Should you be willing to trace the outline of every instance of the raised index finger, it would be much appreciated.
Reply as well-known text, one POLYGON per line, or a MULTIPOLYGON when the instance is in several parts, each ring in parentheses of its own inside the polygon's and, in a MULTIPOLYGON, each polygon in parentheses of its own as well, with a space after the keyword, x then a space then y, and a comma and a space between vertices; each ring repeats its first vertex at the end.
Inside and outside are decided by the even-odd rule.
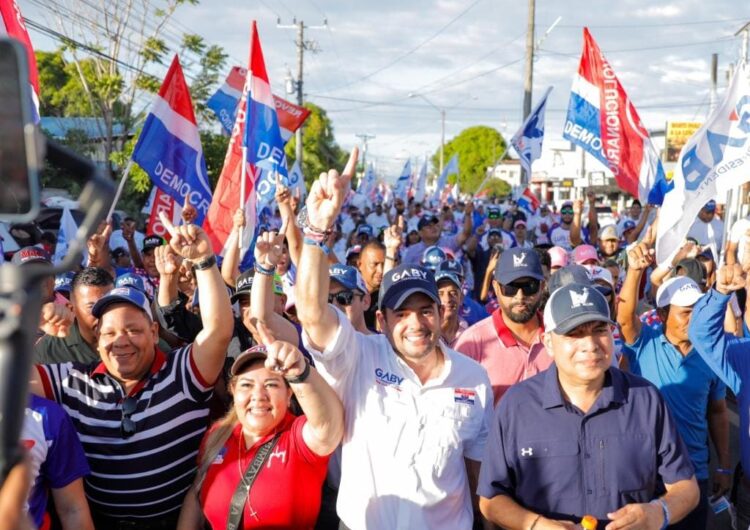
POLYGON ((163 211, 159 211, 159 218, 162 224, 165 228, 171 235, 173 237, 177 237, 177 231, 175 227, 172 223, 164 213, 163 211))
POLYGON ((342 174, 344 176, 351 180, 355 172, 358 159, 358 148, 355 146, 352 150, 350 156, 342 174))

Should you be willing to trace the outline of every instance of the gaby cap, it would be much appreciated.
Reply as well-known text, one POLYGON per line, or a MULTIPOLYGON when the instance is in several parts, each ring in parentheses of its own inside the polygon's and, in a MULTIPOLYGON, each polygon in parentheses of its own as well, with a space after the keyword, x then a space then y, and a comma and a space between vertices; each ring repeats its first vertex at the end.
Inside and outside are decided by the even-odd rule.
POLYGON ((385 273, 380 289, 380 295, 378 307, 381 311, 385 308, 398 309, 410 295, 418 293, 425 294, 438 304, 440 303, 437 286, 433 272, 421 266, 402 264, 385 273))
POLYGON ((255 272, 253 268, 250 268, 238 276, 236 282, 235 292, 230 299, 231 303, 235 303, 241 298, 250 296, 254 276, 255 272))
POLYGON ((691 307, 704 295, 698 285, 694 280, 687 276, 678 276, 666 280, 659 288, 656 295, 656 304, 658 308, 662 308, 671 305, 682 307, 691 307))
POLYGON ((574 249, 573 254, 573 261, 578 264, 582 265, 586 262, 592 260, 598 262, 598 254, 596 250, 593 246, 589 245, 579 245, 574 249))
POLYGON ((115 283, 115 287, 132 287, 142 292, 152 301, 154 297, 154 291, 153 286, 149 283, 144 281, 142 277, 133 273, 127 273, 116 278, 115 283))
POLYGON ((243 368, 253 361, 261 359, 265 361, 267 355, 267 351, 265 345, 256 345, 240 353, 236 358, 230 369, 230 375, 235 376, 239 373, 241 373, 243 368))
POLYGON ((496 281, 502 285, 506 285, 518 279, 527 277, 543 281, 544 277, 542 267, 537 252, 532 249, 525 249, 516 247, 505 251, 501 255, 494 272, 494 277, 496 281))
POLYGON ((72 280, 75 274, 70 271, 56 276, 54 284, 54 292, 63 292, 70 293, 71 289, 72 280))
POLYGON ((132 305, 145 312, 148 317, 153 320, 150 304, 145 294, 134 287, 118 287, 113 289, 106 295, 98 300, 91 309, 91 313, 95 318, 100 318, 108 306, 113 304, 124 303, 132 305))
POLYGON ((330 279, 340 284, 346 289, 351 291, 356 290, 360 291, 364 295, 368 293, 366 285, 360 273, 355 267, 339 264, 339 263, 329 266, 330 279))
POLYGON ((608 323, 612 325, 616 324, 610 318, 609 306, 605 297, 591 285, 572 283, 559 288, 551 295, 544 310, 544 322, 545 330, 551 332, 562 335, 568 333, 580 325, 595 321, 608 323))
POLYGON ((142 251, 146 251, 160 246, 164 244, 163 238, 157 235, 149 235, 144 238, 142 247, 142 251))

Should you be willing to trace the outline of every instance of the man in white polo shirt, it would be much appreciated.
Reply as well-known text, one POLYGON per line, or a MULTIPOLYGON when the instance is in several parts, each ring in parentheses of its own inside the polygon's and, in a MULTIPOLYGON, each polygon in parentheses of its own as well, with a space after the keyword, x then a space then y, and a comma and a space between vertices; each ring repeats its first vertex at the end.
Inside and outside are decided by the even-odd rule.
POLYGON ((365 335, 356 331, 341 311, 327 303, 329 288, 328 260, 324 246, 317 242, 333 226, 356 163, 356 150, 342 176, 332 170, 314 183, 307 201, 307 222, 298 275, 297 312, 303 328, 303 343, 314 357, 317 369, 339 394, 346 408, 346 430, 343 445, 342 476, 337 506, 343 529, 362 530, 370 528, 471 530, 474 518, 473 495, 478 468, 492 415, 492 392, 487 374, 480 365, 440 343, 442 310, 433 274, 417 265, 401 265, 387 272, 381 285, 377 316, 383 335, 365 335))

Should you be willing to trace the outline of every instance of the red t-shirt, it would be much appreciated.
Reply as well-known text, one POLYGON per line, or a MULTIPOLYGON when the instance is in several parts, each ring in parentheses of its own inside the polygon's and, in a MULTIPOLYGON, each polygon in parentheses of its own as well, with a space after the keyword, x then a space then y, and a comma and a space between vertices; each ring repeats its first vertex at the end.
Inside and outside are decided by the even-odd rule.
MULTIPOLYGON (((305 416, 295 417, 288 412, 276 431, 283 432, 257 476, 244 507, 243 529, 264 528, 280 528, 313 529, 320 509, 322 485, 326 475, 329 456, 319 457, 304 443, 302 429, 306 421, 305 416)), ((246 451, 239 423, 209 468, 200 493, 200 500, 204 516, 214 529, 225 529, 232 497, 245 471, 253 459, 259 447, 270 439, 275 433, 260 440, 246 451), (243 453, 238 462, 240 446, 243 453)))

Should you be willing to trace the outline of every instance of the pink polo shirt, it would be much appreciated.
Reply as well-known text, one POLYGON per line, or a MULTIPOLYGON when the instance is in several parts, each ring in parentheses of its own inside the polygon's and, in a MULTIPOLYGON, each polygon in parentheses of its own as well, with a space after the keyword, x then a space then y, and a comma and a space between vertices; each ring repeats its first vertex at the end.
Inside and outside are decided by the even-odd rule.
POLYGON ((493 390, 495 405, 511 385, 529 378, 547 369, 552 364, 552 359, 547 353, 542 340, 543 328, 540 323, 543 317, 539 316, 540 328, 536 338, 529 348, 520 344, 506 325, 501 311, 499 307, 492 315, 478 322, 462 333, 455 345, 455 349, 480 363, 487 370, 493 390))

